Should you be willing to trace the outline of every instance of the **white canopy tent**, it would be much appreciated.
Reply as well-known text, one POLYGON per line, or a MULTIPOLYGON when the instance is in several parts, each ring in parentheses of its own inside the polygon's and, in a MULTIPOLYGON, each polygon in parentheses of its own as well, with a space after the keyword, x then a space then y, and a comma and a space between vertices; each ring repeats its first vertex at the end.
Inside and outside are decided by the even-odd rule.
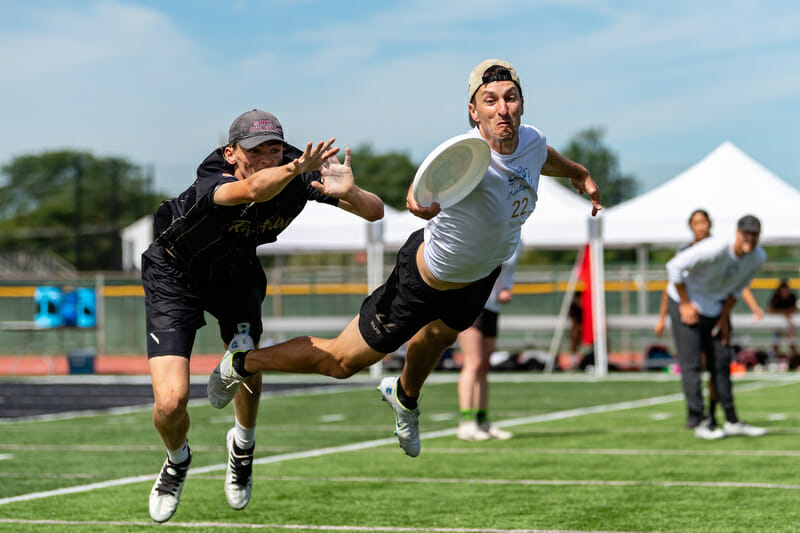
POLYGON ((149 246, 153 239, 153 214, 148 214, 122 229, 121 233, 122 251, 122 268, 127 271, 141 269, 141 255, 149 246))
POLYGON ((709 212, 713 223, 712 234, 734 234, 737 219, 746 214, 755 214, 762 222, 761 243, 766 244, 800 244, 800 191, 789 185, 729 142, 725 142, 700 161, 661 186, 607 210, 603 217, 603 246, 615 248, 648 247, 676 247, 692 241, 692 235, 688 227, 688 217, 694 209, 701 208, 709 212))
MULTIPOLYGON (((712 220, 712 234, 734 236, 737 220, 745 214, 755 214, 762 222, 761 243, 771 245, 800 245, 800 193, 729 142, 724 142, 699 162, 657 188, 609 209, 597 220, 589 221, 593 232, 591 243, 601 259, 603 247, 620 248, 637 248, 639 299, 639 315, 646 315, 648 248, 676 247, 690 243, 693 237, 688 227, 689 215, 696 209, 706 209, 712 220)), ((605 331, 606 315, 596 305, 593 317, 596 331, 605 331)), ((602 260, 593 267, 593 279, 598 280, 597 286, 603 287, 604 279, 602 260)), ((597 295, 599 303, 604 297, 601 290, 597 295)))

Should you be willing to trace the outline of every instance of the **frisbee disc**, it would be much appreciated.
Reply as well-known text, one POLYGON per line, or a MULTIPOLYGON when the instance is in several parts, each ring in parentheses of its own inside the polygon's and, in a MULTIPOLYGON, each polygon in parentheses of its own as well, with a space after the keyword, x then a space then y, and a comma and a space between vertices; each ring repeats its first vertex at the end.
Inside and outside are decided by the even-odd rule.
POLYGON ((464 134, 449 139, 438 146, 423 161, 416 172, 412 187, 412 194, 416 202, 423 206, 429 206, 436 201, 444 209, 459 202, 471 192, 483 178, 489 166, 491 155, 488 143, 481 138, 470 134, 464 134))

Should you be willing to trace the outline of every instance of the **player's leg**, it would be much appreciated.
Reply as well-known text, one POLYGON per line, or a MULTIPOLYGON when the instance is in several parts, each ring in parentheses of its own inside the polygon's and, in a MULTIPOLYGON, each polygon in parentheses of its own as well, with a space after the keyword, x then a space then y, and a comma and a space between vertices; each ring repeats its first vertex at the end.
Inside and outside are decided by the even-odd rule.
POLYGON ((386 354, 370 348, 359 331, 359 319, 357 315, 336 338, 328 339, 308 336, 295 338, 282 343, 248 352, 245 359, 244 368, 248 373, 267 371, 298 373, 315 373, 341 379, 347 378, 381 360, 386 354))
POLYGON ((677 303, 670 300, 668 308, 672 325, 672 330, 676 348, 676 356, 678 360, 681 373, 682 386, 687 405, 688 416, 687 425, 692 428, 699 426, 704 419, 704 404, 700 381, 702 372, 701 363, 701 331, 699 325, 690 326, 681 322, 677 303))
POLYGON ((192 457, 187 438, 190 422, 187 406, 189 398, 189 359, 196 330, 204 324, 202 309, 196 294, 191 291, 186 276, 160 254, 160 248, 153 246, 142 258, 142 278, 145 295, 147 350, 154 397, 153 414, 153 423, 167 449, 167 458, 150 492, 149 503, 150 514, 155 521, 164 522, 172 517, 177 508, 185 479, 192 457))
POLYGON ((165 355, 150 358, 149 363, 154 396, 153 415, 153 423, 167 449, 167 458, 151 490, 149 501, 150 516, 157 522, 163 522, 170 519, 177 508, 185 479, 191 460, 191 454, 187 438, 190 422, 189 414, 186 409, 189 397, 189 359, 182 356, 165 355))
POLYGON ((458 340, 462 356, 462 367, 460 373, 458 387, 460 418, 457 433, 457 437, 462 440, 472 441, 487 440, 491 437, 479 429, 477 419, 478 399, 476 395, 479 391, 477 384, 481 364, 484 339, 480 330, 476 325, 480 319, 474 325, 459 333, 458 340))
POLYGON ((489 407, 489 383, 488 376, 491 366, 491 355, 495 352, 498 329, 498 313, 486 310, 482 314, 483 319, 480 327, 482 334, 481 357, 477 375, 476 384, 477 411, 476 416, 479 430, 493 438, 501 440, 507 440, 513 437, 513 434, 491 424, 488 413, 489 407))
POLYGON ((167 355, 148 359, 154 396, 153 415, 153 423, 168 450, 176 450, 185 444, 190 424, 190 419, 186 408, 189 397, 189 360, 181 356, 171 356, 167 355))
POLYGON ((409 398, 417 398, 425 381, 436 366, 444 350, 452 345, 456 340, 459 332, 448 326, 441 320, 437 320, 425 326, 409 340, 405 361, 400 378, 403 390, 409 398))
MULTIPOLYGON (((242 266, 236 279, 228 281, 217 281, 206 290, 205 307, 219 322, 220 336, 227 350, 234 345, 257 346, 262 334, 261 308, 266 292, 266 276, 259 262, 255 260, 242 266)), ((254 458, 256 425, 262 386, 262 375, 258 373, 244 379, 242 387, 233 387, 227 391, 233 393, 234 414, 233 427, 226 433, 227 465, 224 484, 224 490, 228 504, 234 510, 244 509, 249 503, 253 486, 252 467, 254 458)))

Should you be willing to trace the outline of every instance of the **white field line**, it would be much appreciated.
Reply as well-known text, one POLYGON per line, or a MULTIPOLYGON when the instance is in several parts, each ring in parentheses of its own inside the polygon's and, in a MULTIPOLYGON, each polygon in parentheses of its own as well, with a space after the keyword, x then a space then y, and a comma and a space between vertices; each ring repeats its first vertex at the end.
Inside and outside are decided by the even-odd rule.
POLYGON ((167 527, 238 529, 272 529, 295 530, 330 531, 387 532, 411 533, 415 532, 434 533, 627 533, 619 531, 599 531, 587 532, 583 530, 523 529, 469 528, 419 527, 365 526, 327 525, 279 524, 250 524, 215 522, 172 522, 161 524, 151 522, 129 521, 81 521, 0 519, 0 524, 39 525, 63 525, 67 526, 82 525, 167 527))
MULTIPOLYGON (((669 374, 657 373, 629 373, 611 374, 602 378, 589 374, 542 374, 526 373, 514 374, 502 373, 490 373, 490 380, 496 383, 579 382, 622 381, 626 382, 643 381, 674 381, 678 384, 678 377, 669 374)), ((81 418, 108 414, 117 415, 136 413, 152 409, 152 403, 103 409, 85 410, 4 419, 0 419, 0 425, 28 422, 37 422, 81 418)), ((377 385, 378 381, 370 377, 355 376, 349 381, 358 381, 362 386, 344 385, 331 385, 262 393, 261 399, 274 397, 295 396, 318 394, 331 394, 371 388, 377 385)), ((148 376, 121 377, 87 376, 65 377, 57 376, 53 378, 36 378, 28 380, 33 383, 80 383, 85 381, 89 384, 96 383, 150 383, 148 376)), ((762 373, 731 378, 735 382, 741 380, 758 380, 762 383, 767 382, 771 385, 792 384, 800 381, 800 373, 762 373)), ((426 383, 448 383, 457 382, 458 377, 457 373, 436 373, 427 378, 426 383)), ((188 406, 200 406, 208 404, 206 399, 189 400, 188 406)), ((205 378, 201 376, 192 376, 192 383, 198 383, 205 378)), ((270 375, 268 379, 281 382, 280 376, 270 375)), ((747 385, 736 385, 736 392, 744 390, 747 385)), ((327 383, 333 379, 317 379, 322 383, 327 383)))
MULTIPOLYGON (((401 483, 499 485, 552 486, 617 486, 696 487, 719 488, 749 488, 795 490, 800 490, 800 484, 785 484, 742 482, 714 482, 680 481, 615 480, 573 480, 519 479, 483 479, 437 478, 369 477, 359 476, 350 477, 334 476, 311 477, 289 476, 256 476, 260 480, 290 482, 326 482, 349 483, 401 483)), ((212 479, 223 479, 222 475, 212 479)))
MULTIPOLYGON (((682 400, 683 394, 674 394, 658 397, 562 411, 500 421, 494 425, 505 427, 571 418, 591 414, 610 412, 657 405, 682 400)), ((136 483, 149 482, 155 480, 155 474, 150 474, 52 490, 19 495, 0 499, 0 505, 17 502, 83 492, 136 483)), ((290 460, 317 457, 338 453, 362 450, 390 444, 397 444, 396 438, 392 437, 339 446, 271 456, 255 460, 252 464, 272 464, 290 460)), ((420 439, 428 439, 454 435, 457 431, 456 427, 420 434, 420 439)), ((197 468, 190 469, 189 473, 200 474, 225 470, 226 463, 197 468)), ((753 390, 777 385, 773 383, 754 383, 741 386, 738 391, 753 390)))

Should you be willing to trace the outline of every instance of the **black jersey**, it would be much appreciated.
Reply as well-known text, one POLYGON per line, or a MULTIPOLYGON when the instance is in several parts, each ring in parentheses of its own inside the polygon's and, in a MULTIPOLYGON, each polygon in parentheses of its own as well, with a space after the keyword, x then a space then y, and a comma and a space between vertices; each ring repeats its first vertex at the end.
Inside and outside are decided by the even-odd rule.
MULTIPOLYGON (((299 175, 290 181, 279 194, 267 201, 233 206, 222 206, 212 203, 213 195, 219 185, 237 180, 233 173, 235 169, 223 158, 223 149, 219 148, 210 154, 198 167, 196 180, 192 186, 175 198, 163 202, 155 212, 154 229, 155 241, 184 269, 196 279, 234 279, 238 268, 253 263, 258 245, 277 241, 277 236, 301 213, 308 199, 336 206, 339 199, 322 194, 311 186, 311 181, 319 181, 321 175, 316 171, 299 175)), ((298 149, 285 144, 282 164, 288 163, 302 154, 298 149)))

